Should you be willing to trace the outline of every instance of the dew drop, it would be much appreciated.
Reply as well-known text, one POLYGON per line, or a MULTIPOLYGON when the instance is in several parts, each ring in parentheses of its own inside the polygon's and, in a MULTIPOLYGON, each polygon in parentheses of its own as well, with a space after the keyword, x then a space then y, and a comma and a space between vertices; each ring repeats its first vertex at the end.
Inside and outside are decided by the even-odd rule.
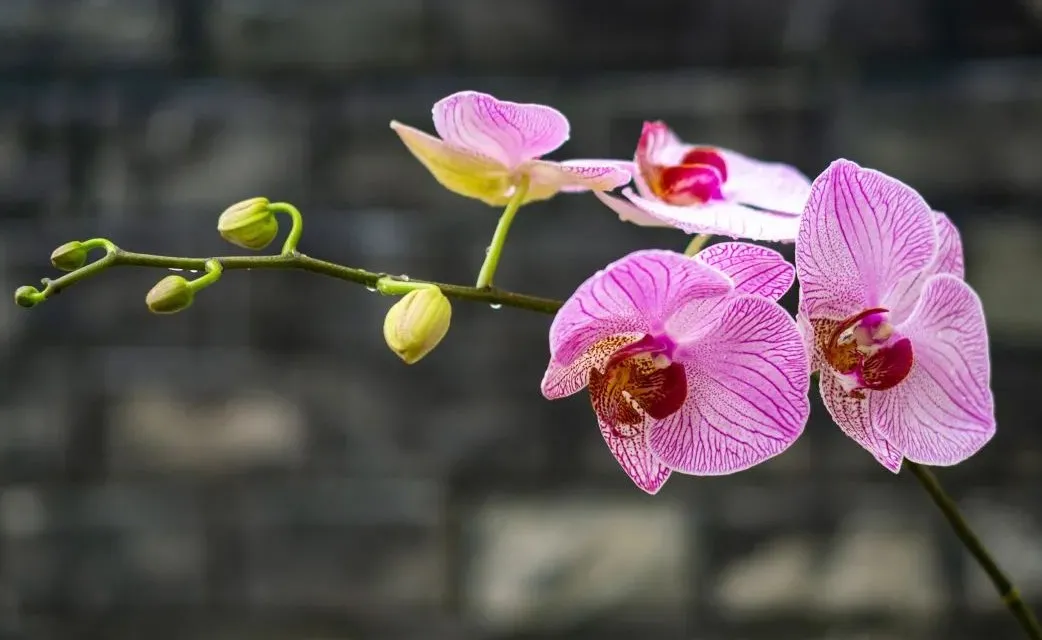
POLYGON ((195 274, 201 273, 198 271, 200 270, 191 269, 188 270, 188 273, 195 274))
POLYGON ((408 282, 410 279, 408 275, 403 274, 398 277, 399 281, 408 282))
POLYGON ((488 255, 491 251, 492 248, 491 245, 485 248, 485 255, 488 255))
POLYGON ((170 269, 169 267, 169 271, 174 272, 183 272, 183 270, 184 269, 171 267, 170 269))
POLYGON ((489 304, 490 308, 494 310, 498 310, 502 308, 502 304, 498 303, 493 303, 489 304))
POLYGON ((376 287, 366 286, 366 290, 369 292, 376 292, 377 290, 377 288, 376 287))

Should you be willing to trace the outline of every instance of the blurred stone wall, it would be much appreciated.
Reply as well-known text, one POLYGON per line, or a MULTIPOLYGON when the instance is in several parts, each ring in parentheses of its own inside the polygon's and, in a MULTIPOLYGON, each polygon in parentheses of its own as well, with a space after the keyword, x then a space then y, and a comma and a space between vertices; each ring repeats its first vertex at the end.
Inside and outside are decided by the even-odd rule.
MULTIPOLYGON (((379 326, 390 301, 345 284, 297 273, 229 273, 188 312, 168 319, 148 315, 142 297, 162 273, 117 269, 31 312, 0 304, 0 638, 36 640, 261 640, 631 638, 710 640, 1015 639, 1019 632, 913 480, 884 473, 817 410, 804 438, 785 455, 751 472, 715 479, 676 479, 653 500, 633 488, 603 447, 584 398, 548 404, 539 395, 548 317, 459 303, 448 339, 424 362, 407 369, 382 345, 379 326)), ((941 474, 1029 598, 1042 607, 1042 509, 1039 504, 1042 318, 1042 38, 1037 1, 891 0, 850 4, 829 0, 661 0, 616 7, 572 0, 300 0, 4 0, 0 19, 0 291, 47 276, 49 250, 69 239, 102 235, 135 250, 204 256, 231 252, 212 231, 219 211, 234 201, 260 194, 295 202, 306 214, 302 251, 373 269, 468 283, 480 264, 497 212, 443 191, 408 154, 386 126, 392 118, 427 128, 431 102, 464 87, 557 106, 573 119, 573 138, 560 157, 628 157, 643 119, 666 119, 684 136, 795 164, 813 176, 839 155, 902 177, 958 223, 967 244, 969 278, 984 297, 992 329, 1000 434, 982 456, 941 474)), ((565 196, 521 212, 497 280, 506 287, 561 297, 592 271, 633 248, 683 246, 683 236, 622 225, 590 196, 565 196)))

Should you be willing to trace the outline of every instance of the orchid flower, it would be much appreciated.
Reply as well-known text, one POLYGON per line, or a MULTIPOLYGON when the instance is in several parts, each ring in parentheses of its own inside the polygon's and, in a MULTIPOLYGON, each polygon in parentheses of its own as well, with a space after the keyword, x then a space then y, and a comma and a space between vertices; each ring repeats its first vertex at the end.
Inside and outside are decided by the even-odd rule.
POLYGON ((624 220, 643 226, 675 227, 689 234, 708 234, 767 241, 793 242, 798 231, 799 217, 809 195, 810 180, 793 167, 783 164, 762 162, 726 149, 683 143, 664 122, 645 122, 633 161, 636 192, 628 188, 623 193, 625 199, 601 193, 594 194, 624 220))
POLYGON ((810 347, 812 368, 820 370, 820 389, 825 405, 840 428, 891 471, 898 472, 904 459, 927 465, 952 465, 971 457, 990 440, 995 431, 987 332, 980 299, 963 280, 963 255, 958 231, 945 215, 933 211, 916 191, 890 176, 838 159, 814 181, 796 244, 796 268, 800 283, 799 323, 810 347))
POLYGON ((521 204, 550 198, 560 191, 571 192, 610 190, 628 183, 631 178, 627 163, 608 160, 571 160, 560 162, 541 160, 543 156, 557 149, 569 139, 570 123, 562 113, 550 106, 502 101, 488 94, 464 90, 439 100, 432 109, 437 137, 394 120, 390 125, 411 152, 444 187, 462 196, 478 199, 492 206, 505 206, 523 183, 526 189, 521 204))
POLYGON ((809 371, 807 355, 795 322, 776 301, 793 284, 794 270, 776 251, 743 243, 721 243, 708 248, 692 258, 664 250, 637 251, 613 263, 581 284, 556 315, 550 330, 551 358, 540 388, 547 399, 562 398, 587 387, 602 434, 611 452, 631 479, 648 494, 657 493, 672 471, 696 475, 723 475, 745 469, 771 458, 789 447, 801 433, 809 414, 809 371))

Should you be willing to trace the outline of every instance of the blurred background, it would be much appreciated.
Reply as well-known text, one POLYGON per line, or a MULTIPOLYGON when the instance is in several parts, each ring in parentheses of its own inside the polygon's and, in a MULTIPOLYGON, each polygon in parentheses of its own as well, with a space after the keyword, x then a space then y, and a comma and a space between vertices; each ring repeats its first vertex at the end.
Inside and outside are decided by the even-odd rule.
MULTIPOLYGON (((693 640, 1013 640, 1021 633, 913 479, 889 474, 831 425, 819 404, 803 439, 786 454, 752 471, 718 479, 674 478, 654 500, 634 488, 601 442, 585 396, 549 403, 539 393, 549 316, 456 303, 452 330, 438 350, 410 369, 385 348, 379 328, 391 301, 349 284, 301 273, 232 273, 174 318, 148 315, 142 298, 164 272, 129 269, 108 272, 31 311, 0 303, 0 638, 35 640, 514 640, 543 638, 693 640)), ((1000 433, 980 457, 939 474, 1030 601, 1042 607, 1042 401, 1042 3, 1037 0, 654 0, 618 5, 569 0, 5 0, 0 3, 0 291, 53 275, 48 252, 68 240, 102 236, 138 251, 199 256, 236 253, 215 234, 216 216, 232 202, 258 195, 295 202, 305 214, 304 253, 372 269, 468 284, 474 278, 499 212, 442 190, 387 128, 392 118, 430 130, 430 106, 436 99, 462 88, 555 105, 572 118, 573 138, 555 157, 631 157, 643 119, 664 119, 684 137, 794 164, 813 176, 841 155, 913 183, 964 232, 969 279, 985 300, 991 331, 1000 433)), ((680 232, 634 228, 585 195, 565 196, 521 211, 496 282, 520 291, 563 297, 594 270, 634 248, 685 246, 680 232)))

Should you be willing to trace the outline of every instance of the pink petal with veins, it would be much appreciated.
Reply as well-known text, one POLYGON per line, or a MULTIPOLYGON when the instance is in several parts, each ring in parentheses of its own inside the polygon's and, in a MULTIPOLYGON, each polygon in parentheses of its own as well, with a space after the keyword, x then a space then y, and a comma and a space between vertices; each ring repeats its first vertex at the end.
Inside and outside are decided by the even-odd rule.
POLYGON ((917 192, 898 180, 845 160, 836 160, 814 181, 811 195, 801 220, 796 246, 796 272, 800 282, 801 310, 811 318, 826 317, 840 319, 880 305, 902 279, 923 270, 933 259, 937 244, 933 212, 917 192))
POLYGON ((757 295, 777 302, 791 287, 795 278, 795 269, 780 253, 768 248, 743 242, 724 242, 712 245, 699 252, 694 258, 723 272, 731 278, 736 292, 757 295))
POLYGON ((869 395, 872 423, 877 433, 895 446, 910 460, 928 465, 953 465, 965 460, 981 449, 995 434, 994 402, 990 386, 990 364, 986 323, 979 298, 967 284, 952 274, 934 275, 926 282, 917 306, 904 324, 897 329, 913 342, 914 361, 910 374, 902 383, 891 389, 869 395))
POLYGON ((950 274, 962 279, 964 275, 964 264, 962 244, 958 230, 945 214, 935 211, 934 216, 938 237, 937 251, 931 263, 924 269, 914 274, 910 274, 902 278, 887 297, 884 306, 891 310, 891 321, 896 324, 903 322, 912 312, 918 300, 925 282, 935 274, 950 274))
POLYGON ((681 411, 651 425, 648 441, 651 449, 664 464, 678 472, 700 475, 722 475, 749 468, 783 452, 799 437, 809 416, 809 372, 806 351, 794 321, 783 308, 768 299, 751 295, 732 295, 705 319, 714 326, 710 332, 690 325, 687 329, 697 337, 690 343, 687 336, 671 335, 679 343, 676 360, 684 365, 690 392, 681 411))
POLYGON ((498 99, 488 94, 474 91, 462 91, 439 100, 433 107, 434 126, 439 136, 448 143, 497 159, 511 169, 526 161, 538 158, 557 149, 570 137, 570 126, 566 117, 559 111, 546 105, 517 103, 498 99))
POLYGON ((659 250, 645 250, 632 253, 609 265, 582 283, 557 313, 550 329, 550 356, 558 365, 566 367, 597 343, 618 334, 651 333, 661 329, 675 310, 693 300, 718 297, 732 291, 730 280, 719 272, 678 253, 659 250))
POLYGON ((894 447, 881 435, 873 429, 868 399, 852 397, 844 390, 833 371, 825 369, 820 372, 820 392, 825 406, 834 421, 845 434, 869 452, 879 463, 896 474, 902 466, 903 457, 900 451, 894 447))

